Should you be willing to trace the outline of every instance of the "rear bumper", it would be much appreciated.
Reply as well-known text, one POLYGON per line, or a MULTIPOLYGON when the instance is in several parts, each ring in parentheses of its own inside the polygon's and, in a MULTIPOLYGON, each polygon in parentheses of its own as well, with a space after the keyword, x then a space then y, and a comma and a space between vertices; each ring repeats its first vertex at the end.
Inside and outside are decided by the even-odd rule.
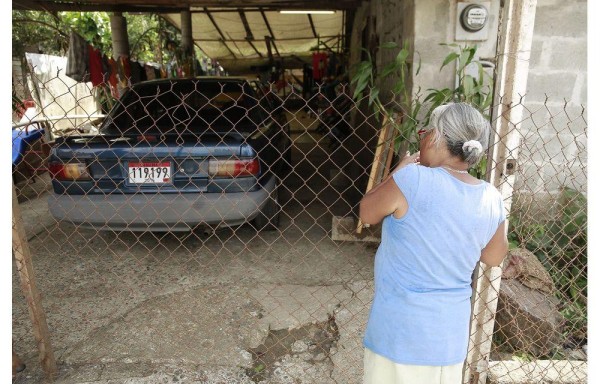
POLYGON ((51 195, 48 200, 49 211, 56 220, 67 221, 77 225, 104 230, 155 231, 188 231, 201 224, 219 226, 234 226, 252 220, 264 205, 269 195, 275 188, 275 176, 263 188, 252 192, 233 193, 165 194, 140 194, 128 195, 124 194, 104 195, 51 195))

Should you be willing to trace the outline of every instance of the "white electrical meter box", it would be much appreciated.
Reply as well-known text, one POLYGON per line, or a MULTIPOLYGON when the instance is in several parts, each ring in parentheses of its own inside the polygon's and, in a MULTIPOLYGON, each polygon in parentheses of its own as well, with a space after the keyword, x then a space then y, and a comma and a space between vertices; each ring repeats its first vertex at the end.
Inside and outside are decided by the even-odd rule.
POLYGON ((456 25, 455 40, 460 41, 482 41, 488 39, 488 34, 490 19, 489 14, 490 6, 490 2, 476 2, 469 1, 465 2, 457 2, 456 25))

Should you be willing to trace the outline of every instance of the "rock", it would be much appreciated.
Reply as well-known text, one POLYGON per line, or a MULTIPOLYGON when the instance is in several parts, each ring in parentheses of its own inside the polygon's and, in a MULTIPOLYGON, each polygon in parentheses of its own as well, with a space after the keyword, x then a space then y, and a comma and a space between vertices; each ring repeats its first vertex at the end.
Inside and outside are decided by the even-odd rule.
POLYGON ((557 308, 558 300, 553 296, 545 292, 528 287, 516 279, 506 279, 501 282, 496 319, 496 332, 510 345, 516 350, 530 353, 537 357, 549 354, 551 350, 559 345, 561 338, 561 327, 564 320, 557 308))
POLYGON ((533 253, 523 248, 516 248, 510 251, 505 263, 506 263, 502 273, 502 279, 516 279, 529 288, 552 294, 555 290, 554 284, 550 275, 543 265, 533 253))
POLYGON ((510 251, 502 275, 496 321, 497 332, 516 350, 525 351, 538 356, 547 354, 560 343, 560 329, 564 320, 557 308, 558 300, 552 295, 556 290, 551 277, 542 264, 532 252, 521 248, 517 248, 510 251))

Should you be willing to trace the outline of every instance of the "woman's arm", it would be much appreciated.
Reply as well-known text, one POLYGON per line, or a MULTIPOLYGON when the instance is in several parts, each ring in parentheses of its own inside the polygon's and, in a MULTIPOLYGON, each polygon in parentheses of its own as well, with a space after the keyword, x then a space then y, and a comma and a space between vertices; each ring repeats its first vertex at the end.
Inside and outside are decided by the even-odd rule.
POLYGON ((392 175, 397 171, 408 164, 417 162, 419 158, 419 152, 412 155, 407 154, 396 168, 392 171, 388 177, 374 188, 367 192, 360 203, 359 210, 359 217, 363 223, 373 225, 379 223, 385 217, 390 214, 396 212, 397 217, 401 217, 407 212, 408 204, 405 197, 394 181, 392 175))
POLYGON ((506 219, 500 225, 492 238, 485 247, 482 251, 481 255, 480 260, 488 266, 498 266, 502 262, 508 251, 507 228, 506 219))

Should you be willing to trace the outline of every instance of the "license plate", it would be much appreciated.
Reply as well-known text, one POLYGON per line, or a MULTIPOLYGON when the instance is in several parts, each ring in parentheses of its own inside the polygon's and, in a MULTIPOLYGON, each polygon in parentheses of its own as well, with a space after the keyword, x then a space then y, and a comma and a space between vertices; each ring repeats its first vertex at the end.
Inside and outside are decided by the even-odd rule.
POLYGON ((129 183, 138 184, 152 184, 171 183, 171 166, 170 162, 161 162, 153 163, 147 162, 133 163, 129 162, 128 167, 129 183))

